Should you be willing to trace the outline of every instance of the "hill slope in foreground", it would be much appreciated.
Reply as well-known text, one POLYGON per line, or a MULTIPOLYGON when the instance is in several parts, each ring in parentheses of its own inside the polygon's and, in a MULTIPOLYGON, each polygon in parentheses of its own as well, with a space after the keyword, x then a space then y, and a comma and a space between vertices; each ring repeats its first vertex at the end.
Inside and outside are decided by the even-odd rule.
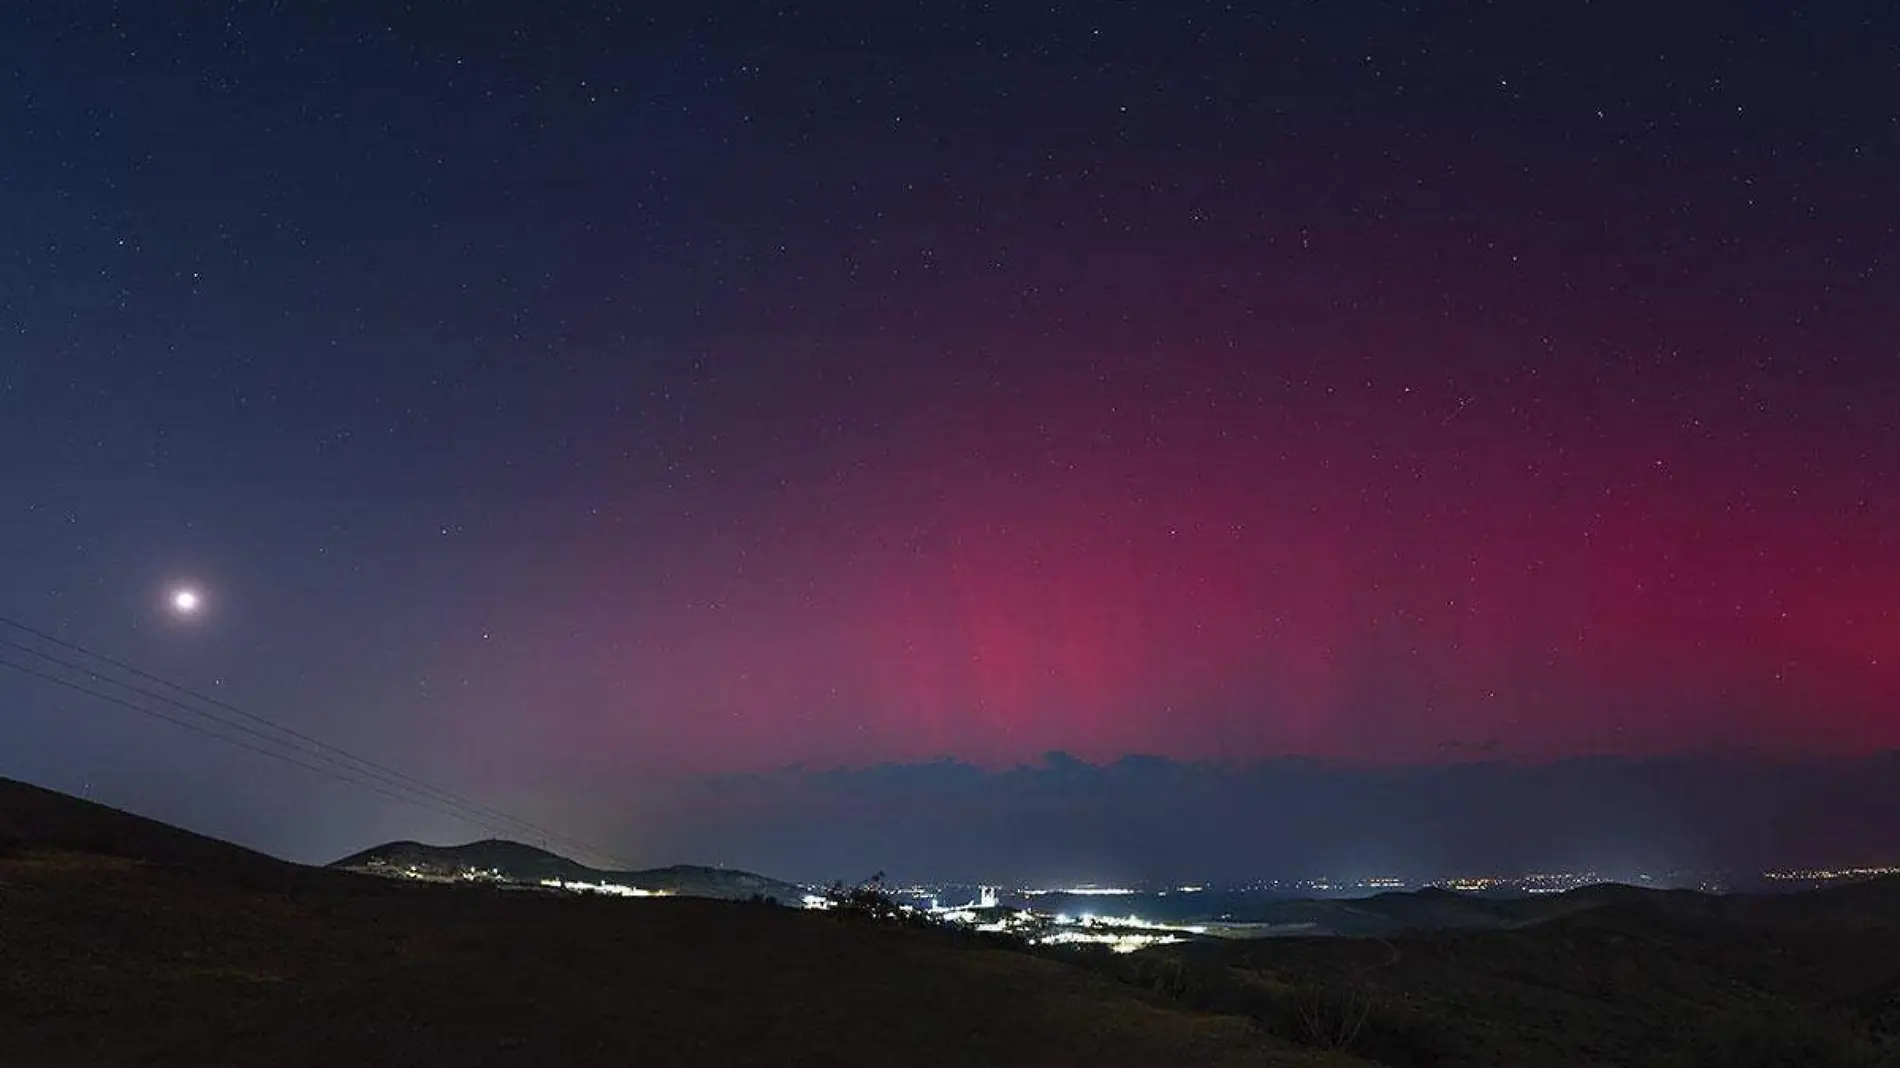
POLYGON ((24 1068, 105 1065, 383 1066, 430 1064, 691 1065, 1314 1065, 1340 1062, 1278 1042, 1236 1017, 1193 1012, 1083 968, 921 931, 865 925, 822 913, 686 898, 627 900, 393 881, 291 864, 49 791, 0 779, 0 1064, 24 1068))

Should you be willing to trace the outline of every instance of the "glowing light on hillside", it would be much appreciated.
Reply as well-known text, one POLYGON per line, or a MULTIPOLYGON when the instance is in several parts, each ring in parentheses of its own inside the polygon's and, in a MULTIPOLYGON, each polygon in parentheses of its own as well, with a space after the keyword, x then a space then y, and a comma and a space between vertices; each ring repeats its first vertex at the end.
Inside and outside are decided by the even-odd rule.
POLYGON ((611 896, 632 897, 651 897, 670 896, 670 892, 662 890, 653 890, 626 885, 601 882, 591 883, 553 879, 544 879, 538 884, 544 887, 582 893, 593 893, 611 896))

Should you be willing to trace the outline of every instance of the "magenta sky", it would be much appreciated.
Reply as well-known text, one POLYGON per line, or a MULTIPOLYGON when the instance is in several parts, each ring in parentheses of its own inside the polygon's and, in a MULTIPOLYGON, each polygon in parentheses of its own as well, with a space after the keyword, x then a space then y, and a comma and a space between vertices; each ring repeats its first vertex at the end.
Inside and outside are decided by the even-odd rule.
MULTIPOLYGON (((951 759, 1004 770, 1057 750, 1103 764, 1134 754, 1241 763, 1294 755, 1389 767, 1755 750, 1789 762, 1900 746, 1900 396, 1894 26, 1853 5, 1785 14, 1424 7, 1368 19, 1335 4, 1271 13, 1164 4, 790 8, 736 3, 707 16, 539 19, 500 3, 454 19, 346 5, 209 18, 59 8, 0 15, 8 155, 0 170, 0 455, 19 458, 0 497, 0 612, 407 768, 617 834, 590 782, 696 788, 730 774, 951 759), (165 590, 188 579, 206 591, 203 617, 186 626, 161 611, 165 590)), ((8 676, 0 701, 25 713, 6 773, 62 784, 158 775, 202 802, 250 782, 191 736, 8 676)))

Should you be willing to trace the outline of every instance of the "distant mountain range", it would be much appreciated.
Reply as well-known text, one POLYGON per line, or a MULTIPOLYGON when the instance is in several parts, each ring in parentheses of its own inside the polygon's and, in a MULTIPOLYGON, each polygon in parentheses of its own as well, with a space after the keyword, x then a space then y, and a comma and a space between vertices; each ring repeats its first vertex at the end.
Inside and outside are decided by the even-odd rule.
POLYGON ((543 849, 508 840, 488 839, 452 846, 436 846, 403 840, 377 846, 330 863, 330 868, 396 877, 459 879, 474 876, 509 884, 539 885, 549 880, 575 884, 615 886, 680 896, 735 900, 770 899, 789 906, 799 906, 807 888, 743 870, 684 865, 634 871, 600 870, 543 849))
POLYGON ((1583 924, 1692 927, 1719 926, 1788 929, 1856 929, 1870 927, 1900 927, 1900 877, 1886 877, 1788 894, 1711 894, 1688 890, 1660 890, 1617 884, 1588 886, 1558 894, 1502 897, 1431 888, 1416 891, 1383 893, 1361 899, 1306 899, 1265 903, 1209 925, 1214 932, 1247 936, 1306 936, 1385 937, 1418 932, 1517 929, 1562 920, 1583 924))

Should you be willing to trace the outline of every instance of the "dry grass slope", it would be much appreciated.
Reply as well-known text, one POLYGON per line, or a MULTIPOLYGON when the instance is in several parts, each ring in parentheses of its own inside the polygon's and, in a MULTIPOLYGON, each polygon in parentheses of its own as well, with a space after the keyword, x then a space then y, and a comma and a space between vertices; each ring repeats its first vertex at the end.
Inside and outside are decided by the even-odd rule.
POLYGON ((1379 938, 1297 938, 1184 945, 1140 954, 1032 953, 933 930, 762 906, 688 899, 611 900, 469 886, 424 885, 300 867, 76 800, 0 780, 0 1065, 57 1068, 116 1065, 364 1066, 432 1064, 952 1066, 989 1065, 1350 1065, 1592 1068, 1900 1068, 1900 884, 1873 884, 1794 899, 1721 901, 1611 892, 1538 926, 1379 938))
POLYGON ((695 1065, 1317 1065, 1347 1063, 1277 1041, 1238 1018, 1194 1011, 1090 971, 1025 954, 964 944, 930 932, 849 923, 825 915, 752 905, 680 899, 596 900, 467 887, 419 886, 299 867, 97 806, 0 780, 0 1065, 54 1068, 115 1065, 380 1066, 428 1064, 695 1065))

